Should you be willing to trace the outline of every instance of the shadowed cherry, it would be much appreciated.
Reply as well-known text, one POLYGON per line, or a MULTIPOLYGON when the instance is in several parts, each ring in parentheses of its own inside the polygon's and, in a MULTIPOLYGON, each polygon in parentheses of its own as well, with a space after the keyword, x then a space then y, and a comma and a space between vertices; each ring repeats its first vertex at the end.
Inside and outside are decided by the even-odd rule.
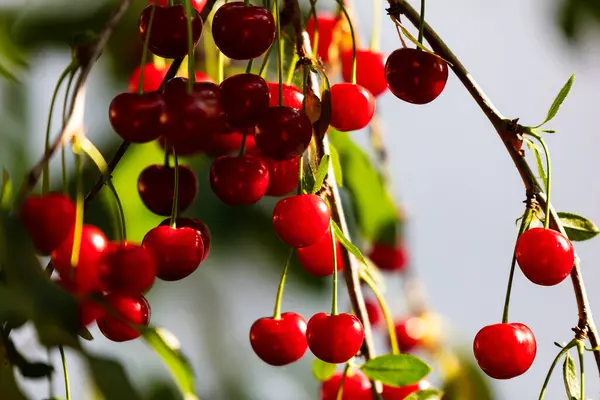
POLYGON ((134 143, 145 143, 156 139, 165 132, 165 125, 167 118, 165 111, 165 104, 160 93, 154 92, 142 93, 144 94, 130 93, 122 93, 116 96, 111 102, 109 108, 109 120, 115 132, 124 140, 134 143))
POLYGON ((266 193, 267 196, 283 196, 293 191, 298 186, 299 161, 299 157, 280 161, 274 160, 263 154, 256 148, 247 149, 246 153, 260 157, 267 164, 269 171, 269 184, 266 193))
POLYGON ((269 170, 267 164, 261 158, 251 155, 245 155, 241 156, 223 156, 216 159, 211 166, 209 178, 210 186, 215 195, 224 203, 231 206, 236 206, 249 205, 257 202, 265 195, 269 182, 269 170))
POLYGON ((153 253, 142 247, 134 243, 125 241, 120 243, 113 242, 109 244, 99 267, 102 285, 105 291, 113 293, 119 293, 127 295, 138 295, 146 292, 153 286, 157 271, 157 261, 153 253))
MULTIPOLYGON (((174 167, 166 167, 162 165, 150 165, 141 172, 138 181, 138 192, 143 203, 153 213, 163 216, 170 216, 172 211, 174 196, 175 170, 174 167)), ((198 187, 196 176, 189 166, 181 165, 178 166, 179 183, 178 190, 179 194, 178 201, 178 208, 179 212, 185 211, 191 204, 197 195, 198 187)))
MULTIPOLYGON (((283 105, 298 110, 302 110, 303 104, 303 100, 304 96, 302 91, 296 87, 290 85, 284 84, 282 85, 283 97, 283 105)), ((279 106, 279 84, 276 82, 269 82, 268 86, 270 93, 270 106, 272 107, 279 106)))
MULTIPOLYGON (((200 13, 203 9, 206 4, 207 0, 191 0, 192 7, 193 6, 196 10, 196 11, 200 13)), ((157 0, 156 2, 158 6, 167 7, 168 7, 169 3, 169 0, 157 0)), ((154 0, 149 0, 150 5, 154 4, 154 0)))
POLYGON ((299 156, 307 149, 312 137, 312 125, 310 120, 306 114, 301 111, 285 106, 278 106, 274 107, 270 107, 256 125, 255 134, 256 147, 263 153, 269 157, 276 160, 281 160, 290 159, 299 156))
POLYGON ((222 93, 223 105, 227 118, 227 122, 231 127, 243 130, 253 128, 256 123, 269 107, 270 93, 267 83, 261 76, 255 74, 245 73, 230 76, 219 85, 222 93))

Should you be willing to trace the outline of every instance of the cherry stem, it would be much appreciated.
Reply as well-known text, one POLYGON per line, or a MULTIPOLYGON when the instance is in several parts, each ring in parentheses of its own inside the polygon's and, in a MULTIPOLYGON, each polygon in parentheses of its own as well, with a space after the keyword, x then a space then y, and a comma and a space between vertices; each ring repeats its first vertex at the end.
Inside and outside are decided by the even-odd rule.
POLYGON ((393 318, 386 301, 385 301, 384 297, 373 280, 365 275, 360 277, 368 286, 371 290, 375 296, 381 309, 385 319, 389 337, 390 343, 391 348, 394 355, 400 354, 397 337, 395 330, 395 326, 393 318))
POLYGON ((299 57, 296 52, 294 52, 293 57, 290 63, 287 74, 286 83, 288 86, 291 85, 293 79, 294 73, 296 69, 296 65, 299 59, 299 57))
POLYGON ((292 248, 289 253, 281 276, 279 284, 274 308, 273 319, 278 320, 281 318, 281 306, 285 284, 287 274, 293 253, 294 253, 294 249, 292 248))
POLYGON ((64 351, 63 346, 58 346, 61 358, 62 365, 64 377, 65 388, 65 392, 66 400, 70 400, 71 398, 70 385, 69 381, 69 377, 67 365, 66 356, 64 351))
POLYGON ((187 90, 188 88, 188 93, 192 93, 195 81, 194 54, 194 49, 193 32, 192 23, 193 13, 197 13, 196 12, 191 3, 191 0, 185 0, 185 5, 186 17, 188 36, 187 34, 188 44, 188 83, 187 90))
POLYGON ((350 366, 350 363, 346 363, 345 367, 344 368, 338 389, 336 395, 336 400, 342 400, 343 396, 343 390, 346 378, 348 374, 350 366))
POLYGON ((420 18, 419 27, 418 40, 419 44, 423 44, 424 31, 425 23, 425 0, 421 0, 420 18))
POLYGON ((81 149, 78 143, 73 145, 73 150, 75 157, 76 194, 76 217, 73 238, 73 244, 71 256, 71 263, 70 278, 72 279, 73 270, 78 265, 81 242, 83 223, 84 203, 83 182, 82 159, 81 149))
POLYGON ((584 367, 584 343, 578 339, 577 344, 577 348, 579 361, 580 373, 580 399, 585 399, 585 390, 584 367))
POLYGON ((276 39, 278 54, 277 52, 278 62, 278 68, 277 66, 278 74, 279 96, 279 106, 283 106, 283 45, 283 41, 281 37, 281 25, 279 7, 279 0, 274 0, 274 10, 276 18, 276 39))
POLYGON ((309 18, 312 16, 314 23, 313 39, 312 54, 312 58, 316 58, 318 53, 319 35, 318 22, 316 8, 316 2, 315 0, 311 0, 310 3, 309 18))
POLYGON ((165 139, 164 159, 164 166, 168 168, 170 165, 170 156, 171 148, 169 143, 167 139, 165 139))
POLYGON ((148 31, 146 32, 146 36, 144 41, 142 54, 140 68, 140 75, 138 85, 138 91, 137 89, 138 94, 143 94, 143 85, 144 79, 145 65, 147 61, 148 55, 148 50, 151 31, 155 13, 157 6, 157 1, 154 1, 153 3, 148 25, 148 31))
POLYGON ((258 74, 259 75, 264 78, 266 74, 268 63, 269 65, 270 55, 273 47, 271 46, 263 56, 263 58, 259 69, 258 74))
POLYGON ((544 396, 551 377, 552 373, 558 362, 564 355, 568 353, 569 349, 577 345, 578 339, 574 339, 565 346, 563 348, 558 354, 553 361, 544 381, 538 400, 543 400, 544 396))
POLYGON ((217 58, 217 83, 221 83, 224 79, 224 54, 219 50, 218 49, 217 58))
POLYGON ((254 60, 255 59, 250 59, 248 62, 245 73, 251 73, 252 68, 254 60))
POLYGON ((250 127, 249 129, 244 131, 243 133, 241 147, 240 145, 240 150, 238 156, 242 157, 245 151, 247 136, 250 132, 248 132, 252 129, 250 127))
POLYGON ((303 194, 303 185, 304 165, 304 153, 299 156, 298 173, 298 185, 297 194, 299 195, 303 194))
POLYGON ((179 189, 179 168, 178 157, 177 153, 175 149, 173 149, 174 171, 174 189, 172 209, 170 221, 170 226, 174 228, 176 227, 176 222, 178 211, 179 189))
POLYGON ((545 209, 544 228, 548 229, 549 227, 551 217, 550 212, 550 208, 551 204, 550 200, 551 188, 551 162, 549 150, 545 142, 541 136, 532 132, 528 134, 538 140, 544 152, 546 160, 547 178, 545 184, 546 200, 545 209))
POLYGON ((357 61, 356 58, 356 41, 354 28, 352 23, 351 18, 344 5, 342 0, 337 0, 340 9, 344 15, 348 23, 351 35, 352 45, 352 66, 351 83, 356 84, 357 61))
POLYGON ((113 195, 114 200, 117 207, 119 224, 119 230, 120 240, 126 240, 127 238, 126 226, 125 219, 125 215, 124 211, 123 206, 117 191, 111 179, 107 179, 107 185, 113 195))
POLYGON ((331 315, 338 315, 338 282, 337 259, 337 251, 336 240, 333 225, 330 220, 329 228, 332 245, 333 267, 332 286, 333 290, 332 291, 332 302, 331 315))
POLYGON ((370 48, 371 52, 375 52, 379 50, 379 46, 381 33, 381 24, 382 4, 382 0, 373 0, 373 21, 371 37, 370 48))
POLYGON ((244 4, 247 8, 250 4, 250 0, 244 0, 244 4))
MULTIPOLYGON (((69 97, 70 91, 74 78, 76 69, 71 71, 65 91, 65 95, 63 101, 62 124, 64 126, 67 120, 67 114, 69 97)), ((62 145, 61 150, 61 165, 62 185, 63 191, 66 195, 68 192, 68 179, 67 175, 66 154, 66 150, 64 145, 62 145)))

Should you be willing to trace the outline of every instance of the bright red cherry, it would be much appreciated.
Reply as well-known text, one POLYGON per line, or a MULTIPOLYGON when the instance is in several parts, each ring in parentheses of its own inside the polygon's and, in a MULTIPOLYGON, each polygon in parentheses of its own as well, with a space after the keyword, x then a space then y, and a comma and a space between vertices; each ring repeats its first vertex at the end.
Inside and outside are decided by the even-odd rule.
POLYGON ((135 339, 140 336, 140 332, 131 325, 142 327, 148 326, 150 318, 150 306, 147 301, 143 296, 127 296, 111 293, 104 296, 104 301, 110 311, 105 312, 97 321, 98 328, 105 337, 110 340, 116 342, 122 342, 135 339))
POLYGON ((336 50, 335 46, 332 46, 334 39, 334 35, 339 19, 334 14, 322 13, 317 14, 317 24, 315 24, 314 16, 310 16, 307 22, 306 30, 309 35, 311 41, 311 45, 314 47, 315 26, 318 25, 318 44, 317 55, 324 63, 328 63, 332 57, 332 53, 336 50))
POLYGON ((38 252, 44 255, 48 255, 62 243, 72 231, 75 223, 76 208, 74 203, 66 196, 60 193, 50 193, 45 195, 33 195, 28 197, 24 202, 20 212, 19 217, 25 229, 32 240, 34 246, 38 252))
POLYGON ((391 246, 385 243, 375 243, 369 255, 370 260, 380 269, 388 271, 401 271, 407 266, 407 255, 404 246, 400 243, 394 246, 391 246))
MULTIPOLYGON (((191 3, 194 8, 200 13, 203 9, 206 3, 206 0, 191 0, 191 3)), ((168 7, 170 1, 166 0, 157 0, 156 2, 158 6, 167 7, 168 7)), ((154 2, 153 0, 149 0, 149 4, 153 4, 154 2)))
POLYGON ((79 292, 78 288, 71 283, 58 279, 57 279, 52 281, 61 287, 75 297, 77 303, 80 325, 80 327, 87 327, 97 320, 104 312, 104 310, 101 305, 89 298, 87 294, 79 292))
POLYGON ((301 111, 285 106, 278 106, 269 108, 258 122, 256 126, 255 135, 256 145, 260 151, 269 157, 278 160, 290 159, 301 155, 308 147, 312 138, 312 125, 310 120, 306 114, 301 111))
POLYGON ((304 319, 299 315, 292 312, 283 313, 279 319, 275 319, 271 317, 266 317, 258 319, 252 326, 250 330, 250 343, 257 356, 266 363, 273 366, 281 366, 290 364, 300 359, 305 353, 307 349, 307 344, 306 333, 307 325, 304 319))
POLYGON ((358 318, 351 314, 343 313, 336 315, 330 315, 326 313, 317 313, 308 322, 306 335, 309 348, 315 356, 323 361, 334 364, 344 363, 353 357, 361 348, 364 338, 364 332, 363 327, 358 318))
POLYGON ((298 186, 299 161, 299 157, 286 160, 277 161, 270 158, 261 153, 257 148, 246 150, 246 154, 251 154, 262 158, 268 166, 269 172, 269 184, 266 193, 269 196, 282 196, 290 193, 298 186))
MULTIPOLYGON (((156 6, 152 23, 148 45, 149 50, 153 53, 164 58, 174 58, 183 57, 188 54, 188 29, 186 13, 184 5, 174 5, 169 7, 156 6)), ((139 29, 142 39, 144 41, 148 32, 150 20, 154 6, 147 6, 142 12, 139 22, 139 29)), ((201 35, 203 23, 198 12, 194 10, 191 21, 192 27, 192 39, 195 46, 201 35)))
POLYGON ((158 264, 157 277, 166 281, 174 281, 183 279, 193 273, 198 267, 204 258, 204 243, 201 235, 195 228, 181 227, 175 227, 161 225, 150 230, 145 236, 143 240, 143 247, 149 249, 155 254, 158 264))
MULTIPOLYGON (((308 246, 297 249, 298 258, 303 269, 311 275, 319 277, 325 277, 333 274, 333 252, 331 236, 329 230, 327 230, 326 234, 313 244, 308 246)), ((343 269, 343 259, 341 255, 341 247, 338 241, 336 239, 336 247, 337 269, 338 271, 343 269)))
MULTIPOLYGON (((144 65, 144 74, 142 87, 143 93, 157 91, 165 76, 168 69, 166 68, 157 68, 154 63, 151 62, 144 65)), ((141 66, 137 66, 133 71, 130 77, 128 87, 130 92, 137 94, 141 72, 141 66)))
POLYGON ((222 156, 216 159, 211 166, 209 180, 211 188, 217 197, 224 203, 231 206, 237 206, 254 204, 258 201, 265 195, 269 182, 269 170, 267 165, 263 159, 252 155, 245 155, 241 156, 222 156))
POLYGON ((409 352, 421 346, 427 334, 428 327, 425 320, 417 316, 413 316, 397 322, 395 323, 395 331, 399 349, 403 352, 409 352))
POLYGON ((145 143, 156 139, 165 132, 165 128, 166 116, 164 108, 165 105, 160 94, 156 92, 149 92, 140 95, 136 93, 122 93, 116 96, 111 102, 109 108, 109 120, 115 132, 125 140, 134 143, 145 143))
POLYGON ((330 125, 337 130, 343 132, 358 130, 364 128, 370 123, 375 111, 375 100, 372 94, 366 89, 359 85, 348 83, 341 83, 331 86, 330 90, 331 100, 331 114, 330 125))
POLYGON ((381 308, 378 302, 373 300, 365 299, 365 305, 369 321, 372 327, 374 328, 380 325, 383 321, 383 317, 381 308))
POLYGON ((239 60, 246 60, 258 57, 268 50, 275 38, 275 23, 272 13, 264 7, 250 5, 245 7, 244 2, 230 2, 221 6, 215 13, 212 24, 212 33, 216 45, 223 54, 232 59, 239 60))
POLYGON ((535 358, 537 349, 536 340, 532 331, 525 325, 521 323, 501 323, 484 327, 477 334, 474 340, 473 347, 474 354, 477 361, 482 370, 489 376, 496 379, 510 379, 525 373, 531 366, 535 358))
POLYGON ((119 243, 110 243, 99 267, 100 273, 100 278, 105 291, 113 293, 119 293, 127 295, 137 295, 147 292, 153 285, 157 272, 157 261, 153 253, 147 249, 133 243, 127 241, 119 243))
POLYGON ((274 207, 272 219, 275 231, 281 240, 290 246, 297 248, 309 246, 315 243, 325 235, 328 231, 331 217, 330 209, 322 198, 313 194, 303 194, 283 198, 274 207))
POLYGON ((558 232, 553 230, 542 228, 532 228, 523 233, 518 239, 515 250, 516 259, 524 275, 531 281, 536 284, 546 286, 553 286, 563 281, 570 273, 573 267, 575 260, 575 255, 573 246, 571 241, 558 232))
MULTIPOLYGON (((210 249, 211 239, 211 234, 209 229, 207 225, 202 221, 198 219, 190 218, 176 218, 176 226, 179 228, 187 227, 185 228, 191 228, 197 231, 201 238, 203 243, 204 250, 202 258, 201 262, 202 261, 207 258, 210 249)), ((170 226, 170 217, 161 222, 160 226, 170 226)))
MULTIPOLYGON (((354 371, 350 370, 345 377, 341 400, 372 400, 371 385, 369 379, 360 371, 354 371)), ((326 381, 322 383, 320 393, 320 400, 337 400, 337 393, 340 386, 343 374, 340 370, 326 381)))
MULTIPOLYGON (((168 167, 161 165, 150 165, 141 172, 138 181, 138 192, 145 206, 154 213, 163 216, 167 216, 171 215, 173 205, 174 197, 175 171, 174 167, 168 167)), ((180 212, 185 211, 190 206, 197 194, 198 190, 198 186, 196 176, 192 170, 187 166, 183 165, 178 166, 179 183, 178 190, 179 194, 178 201, 178 208, 180 212)))
POLYGON ((252 128, 269 107, 270 94, 267 82, 259 75, 247 73, 242 73, 230 77, 224 80, 220 85, 222 93, 223 104, 227 118, 227 123, 233 127, 242 130, 252 128))
MULTIPOLYGON (((294 86, 284 84, 282 85, 283 97, 283 105, 289 107, 293 108, 297 110, 302 110, 303 106, 303 100, 304 96, 301 90, 294 86)), ((279 106, 279 84, 276 82, 269 82, 268 85, 270 93, 270 106, 272 107, 279 106)))
MULTIPOLYGON (((356 83, 371 92, 372 95, 376 97, 384 93, 387 88, 387 82, 385 76, 385 70, 384 61, 385 57, 382 53, 376 52, 366 49, 359 49, 356 53, 357 66, 356 83)), ((352 51, 345 51, 341 53, 342 69, 342 74, 344 81, 351 82, 352 72, 352 51)))
POLYGON ((426 390, 431 388, 431 384, 425 378, 419 382, 415 384, 401 387, 393 387, 384 385, 382 394, 383 400, 403 400, 412 394, 422 390, 426 390))
POLYGON ((385 66, 385 76, 391 92, 398 98, 407 102, 420 105, 429 103, 438 97, 445 87, 448 77, 448 66, 443 60, 427 52, 415 49, 405 48, 394 50, 388 57, 385 66))

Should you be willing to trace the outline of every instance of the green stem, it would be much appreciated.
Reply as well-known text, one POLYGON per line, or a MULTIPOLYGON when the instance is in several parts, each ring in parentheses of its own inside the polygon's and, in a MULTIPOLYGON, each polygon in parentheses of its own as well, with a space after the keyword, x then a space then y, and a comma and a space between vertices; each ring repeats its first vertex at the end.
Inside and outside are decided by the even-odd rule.
POLYGON ((196 12, 191 3, 191 0, 184 0, 185 2, 186 19, 187 23, 188 57, 188 93, 192 93, 195 81, 194 52, 194 47, 193 34, 192 23, 193 13, 197 13, 196 12))
POLYGON ((148 31, 146 32, 146 36, 144 41, 141 61, 140 70, 140 75, 138 85, 138 91, 137 89, 138 94, 143 94, 143 85, 144 79, 145 65, 147 61, 148 55, 148 51, 150 36, 151 31, 154 17, 157 5, 157 1, 154 1, 152 8, 148 25, 148 31))
POLYGON ((538 400, 543 400, 547 387, 553 371, 556 366, 558 362, 568 351, 572 347, 576 345, 577 339, 574 339, 566 345, 558 354, 553 361, 549 370, 545 378, 538 400))
POLYGON ((286 81, 286 85, 291 85, 296 67, 296 65, 299 59, 299 58, 295 51, 294 54, 289 66, 286 81))
POLYGON ((277 68, 278 74, 279 96, 279 106, 283 106, 283 46, 283 42, 281 38, 281 29, 279 7, 279 0, 274 0, 274 9, 276 20, 276 40, 278 53, 277 54, 278 64, 277 68))
POLYGON ((164 166, 168 168, 170 165, 170 150, 171 152, 170 143, 167 141, 169 140, 165 140, 164 159, 164 166))
MULTIPOLYGON (((75 73, 75 69, 71 72, 65 91, 65 95, 63 101, 62 124, 63 128, 67 121, 67 115, 69 96, 71 87, 74 80, 75 73)), ((61 168, 62 184, 63 192, 68 195, 68 179, 67 175, 66 154, 65 146, 63 145, 61 148, 61 168)))
POLYGON ((333 227, 330 221, 329 227, 332 245, 333 266, 332 289, 333 287, 332 294, 332 300, 331 315, 338 315, 338 282, 337 259, 337 249, 335 235, 333 227))
POLYGON ((380 38, 381 32, 381 26, 382 4, 382 0, 373 0, 373 22, 371 38, 370 47, 371 52, 377 52, 379 49, 380 38))
POLYGON ((361 278, 369 287, 376 297, 385 319, 389 337, 392 354, 400 354, 397 338, 396 334, 394 321, 392 315, 382 294, 373 280, 367 276, 362 276, 361 278))
POLYGON ((274 308, 273 319, 278 320, 281 318, 281 306, 283 295, 287 274, 293 253, 294 253, 294 249, 291 249, 285 264, 280 280, 279 284, 274 308))
POLYGON ((546 158, 547 174, 546 185, 545 189, 546 193, 545 216, 544 223, 544 228, 549 228, 550 220, 551 218, 550 213, 551 199, 550 201, 551 189, 551 162, 549 150, 545 142, 542 137, 536 134, 529 134, 536 138, 542 147, 546 158))
POLYGON ((63 371, 64 375, 65 391, 66 400, 71 400, 71 395, 70 388, 69 377, 66 358, 63 347, 62 346, 58 346, 61 358, 63 371))
POLYGON ((78 265, 80 251, 84 212, 83 172, 82 167, 82 157, 81 150, 78 145, 74 146, 75 162, 76 190, 76 217, 73 240, 73 244, 71 256, 71 270, 70 272, 72 280, 73 269, 78 265))
POLYGON ((584 384, 585 386, 584 371, 584 343, 578 339, 577 344, 577 348, 579 360, 580 372, 580 399, 585 399, 585 391, 584 384))
POLYGON ((298 185, 297 194, 299 195, 303 193, 303 185, 304 165, 304 153, 299 156, 298 175, 298 185))
POLYGON ((354 28, 350 17, 344 5, 342 0, 337 0, 340 9, 344 15, 348 23, 351 35, 352 43, 352 66, 351 83, 356 84, 357 61, 356 58, 356 41, 354 28))
POLYGON ((217 58, 217 83, 221 83, 224 79, 224 54, 219 50, 218 49, 217 58))
POLYGON ((248 73, 251 73, 254 60, 255 59, 250 59, 247 64, 246 71, 244 72, 248 73))
POLYGON ((424 30, 425 24, 425 0, 421 0, 420 20, 419 25, 419 30, 418 39, 419 45, 423 43, 424 30))
POLYGON ((171 228, 176 226, 176 221, 178 212, 179 182, 179 170, 178 157, 177 152, 173 148, 174 170, 174 189, 172 209, 170 224, 171 228))
POLYGON ((119 221, 119 231, 120 237, 119 239, 123 241, 127 239, 125 216, 122 203, 119 196, 117 191, 113 183, 111 177, 107 181, 107 185, 113 195, 115 202, 117 206, 119 221))
POLYGON ((270 55, 273 47, 272 45, 263 56, 263 58, 259 69, 258 74, 259 75, 264 78, 266 73, 268 64, 270 59, 270 55))
POLYGON ((312 58, 316 58, 318 53, 319 35, 318 22, 316 8, 316 1, 311 1, 310 3, 309 18, 312 16, 314 23, 313 41, 312 54, 312 58))
POLYGON ((249 134, 248 130, 246 130, 243 132, 242 141, 238 156, 243 156, 245 149, 247 138, 248 132, 249 134))
POLYGON ((346 363, 343 372, 337 392, 336 396, 336 400, 342 400, 343 396, 343 389, 345 382, 346 377, 349 371, 350 365, 350 363, 346 363))

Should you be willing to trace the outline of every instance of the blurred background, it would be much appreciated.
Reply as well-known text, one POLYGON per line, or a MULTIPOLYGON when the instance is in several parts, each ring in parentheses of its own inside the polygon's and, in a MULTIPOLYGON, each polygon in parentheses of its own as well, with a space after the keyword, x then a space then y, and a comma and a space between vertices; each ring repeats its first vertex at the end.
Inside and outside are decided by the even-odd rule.
MULTIPOLYGON (((452 73, 445 91, 436 101, 424 107, 408 105, 386 92, 377 103, 389 150, 394 194, 407 216, 406 236, 411 265, 423 282, 431 308, 443 318, 446 341, 472 362, 471 340, 482 326, 500 321, 507 278, 516 233, 515 220, 522 213, 524 194, 521 182, 495 131, 452 73)), ((600 141, 598 137, 598 109, 600 102, 600 0, 508 0, 500 2, 472 0, 428 0, 427 18, 503 113, 532 126, 541 121, 556 94, 573 71, 576 75, 575 86, 556 119, 547 127, 559 131, 547 139, 553 156, 553 203, 558 210, 578 213, 600 222, 600 141)), ((175 332, 196 371, 198 394, 204 400, 306 400, 318 398, 318 384, 311 375, 312 354, 285 368, 273 368, 261 362, 250 349, 247 330, 256 319, 270 314, 286 250, 270 229, 269 214, 274 201, 267 200, 247 209, 232 209, 218 203, 208 188, 207 169, 209 159, 188 160, 198 173, 201 191, 188 215, 203 219, 214 234, 211 255, 193 276, 178 283, 158 282, 148 297, 152 307, 152 323, 175 332)), ((115 5, 114 1, 81 2, 66 0, 0 0, 0 65, 7 78, 0 83, 0 163, 19 185, 24 173, 43 152, 43 137, 52 90, 60 73, 70 61, 69 43, 78 32, 100 30, 115 5)), ((511 320, 527 323, 538 339, 538 355, 529 373, 507 382, 490 382, 493 393, 475 395, 474 399, 535 399, 557 349, 552 342, 570 341, 578 313, 569 280, 553 288, 534 287, 517 271, 512 299, 511 320)), ((136 21, 146 1, 136 0, 94 69, 89 82, 86 118, 87 134, 109 159, 120 141, 108 123, 108 105, 117 92, 126 91, 129 74, 138 63, 141 50, 136 21)), ((139 389, 153 399, 163 399, 174 388, 169 375, 156 355, 140 341, 123 344, 110 343, 94 328, 94 341, 86 344, 90 351, 112 355, 121 361, 139 389)), ((133 146, 114 173, 114 181, 124 203, 129 240, 141 241, 145 232, 162 221, 144 208, 135 189, 138 174, 148 164, 162 162, 162 151, 155 143, 133 146)), ((283 308, 309 317, 330 307, 330 281, 311 278, 295 265, 287 282, 283 308)), ((592 308, 600 320, 600 247, 597 240, 576 245, 592 308)), ((74 400, 95 398, 83 364, 72 354, 68 356, 74 400)), ((405 314, 405 296, 400 276, 389 276, 387 297, 397 318, 405 314)), ((370 1, 353 1, 361 38, 367 42, 372 24, 372 6, 370 1)), ((99 196, 86 218, 112 235, 105 197, 99 196)), ((24 329, 14 339, 24 353, 43 358, 46 352, 37 344, 33 330, 24 329)), ((388 53, 401 46, 392 22, 383 16, 381 49, 388 53)), ((600 386, 592 356, 587 354, 587 398, 600 399, 600 386)), ((24 388, 33 400, 47 396, 46 381, 26 381, 24 388)), ((566 397, 559 372, 553 377, 546 399, 557 400, 566 397)), ((379 353, 387 351, 385 332, 376 332, 379 353)), ((367 132, 353 132, 352 139, 367 144, 367 132)), ((319 8, 334 10, 334 1, 319 0, 319 8)), ((55 379, 57 394, 63 393, 60 371, 55 379)), ((58 162, 52 168, 55 183, 60 175, 58 162)), ((89 165, 88 184, 98 173, 89 165)))

